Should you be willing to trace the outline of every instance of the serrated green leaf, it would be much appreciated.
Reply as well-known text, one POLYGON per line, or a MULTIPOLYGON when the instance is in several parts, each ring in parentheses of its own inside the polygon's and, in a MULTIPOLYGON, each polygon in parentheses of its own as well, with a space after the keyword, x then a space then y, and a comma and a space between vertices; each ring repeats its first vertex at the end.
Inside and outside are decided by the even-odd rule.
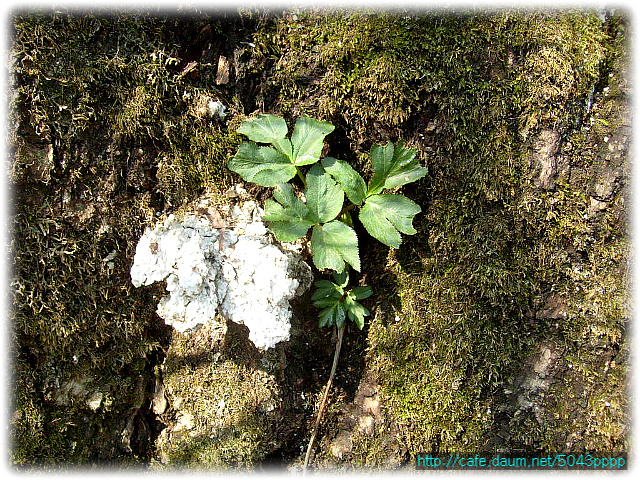
POLYGON ((343 325, 346 313, 344 307, 341 302, 337 302, 331 306, 324 309, 319 313, 319 326, 321 327, 335 325, 339 325, 338 329, 343 325))
POLYGON ((364 206, 359 213, 360 220, 369 234, 383 243, 394 248, 399 248, 402 239, 399 232, 407 234, 413 234, 417 232, 412 225, 413 217, 422 210, 416 203, 401 195, 395 195, 387 194, 385 195, 375 195, 367 198, 364 206))
POLYGON ((311 239, 311 249, 315 266, 320 270, 328 269, 332 269, 338 272, 342 272, 345 266, 345 262, 351 265, 356 271, 360 271, 360 261, 358 253, 358 247, 357 236, 354 230, 338 220, 335 220, 323 225, 318 225, 314 227, 311 239))
POLYGON ((263 143, 273 143, 280 139, 286 137, 288 130, 285 120, 277 116, 270 114, 261 114, 253 118, 245 120, 238 129, 237 131, 245 135, 252 141, 263 143))
POLYGON ((291 138, 291 142, 293 147, 292 156, 293 162, 298 166, 306 165, 314 163, 318 161, 322 152, 323 144, 325 136, 332 132, 335 128, 331 123, 314 119, 303 117, 296 122, 291 138))
POLYGON ((350 293, 353 297, 354 299, 359 300, 365 299, 369 297, 373 294, 373 290, 372 287, 368 286, 363 286, 361 287, 356 287, 352 289, 350 293))
POLYGON ((311 218, 317 223, 324 223, 334 219, 340 212, 342 208, 344 200, 344 193, 331 176, 327 174, 321 165, 313 165, 306 176, 307 185, 305 191, 305 195, 308 206, 311 212, 311 218))
POLYGON ((273 192, 273 196, 282 206, 291 211, 302 219, 310 213, 308 206, 299 198, 295 194, 291 185, 286 183, 277 186, 273 192))
POLYGON ((276 201, 269 199, 265 202, 265 213, 261 218, 270 222, 269 228, 280 241, 285 242, 291 242, 305 235, 310 227, 314 225, 314 222, 310 220, 310 210, 294 193, 289 184, 281 184, 274 190, 273 194, 276 201))
POLYGON ((265 214, 262 218, 270 222, 268 228, 281 242, 291 242, 296 240, 305 235, 311 226, 313 226, 313 222, 308 221, 290 215, 281 205, 268 198, 265 204, 265 214))
POLYGON ((314 282, 314 286, 318 288, 319 289, 323 288, 330 289, 336 289, 337 285, 329 280, 323 279, 324 280, 319 280, 314 282))
POLYGON ((415 156, 415 150, 411 149, 405 149, 400 141, 396 147, 390 141, 386 146, 378 145, 374 145, 371 149, 371 160, 374 173, 369 185, 367 196, 378 194, 385 189, 389 189, 412 182, 426 175, 427 169, 420 166, 415 156))
POLYGON ((240 146, 235 156, 231 158, 228 164, 228 168, 237 173, 246 181, 252 182, 262 186, 276 186, 279 184, 285 183, 296 175, 296 168, 291 163, 287 157, 273 148, 265 146, 259 146, 255 143, 243 142, 240 146))
POLYGON ((288 158, 293 163, 292 156, 292 146, 290 140, 287 138, 283 138, 272 141, 272 144, 277 150, 288 158))
POLYGON ((314 283, 316 289, 313 294, 311 298, 312 302, 313 301, 330 298, 335 301, 339 301, 342 296, 343 296, 344 292, 342 288, 334 283, 327 280, 323 280, 314 283))
POLYGON ((313 301, 313 305, 319 308, 324 308, 332 305, 340 301, 340 298, 328 297, 324 297, 313 301))
POLYGON ((365 307, 348 296, 343 303, 346 310, 350 319, 361 329, 364 327, 364 316, 368 316, 370 313, 365 307))
POLYGON ((361 205, 365 198, 367 189, 366 184, 362 176, 351 167, 347 162, 330 157, 324 157, 321 162, 326 171, 337 181, 351 202, 356 205, 361 205))

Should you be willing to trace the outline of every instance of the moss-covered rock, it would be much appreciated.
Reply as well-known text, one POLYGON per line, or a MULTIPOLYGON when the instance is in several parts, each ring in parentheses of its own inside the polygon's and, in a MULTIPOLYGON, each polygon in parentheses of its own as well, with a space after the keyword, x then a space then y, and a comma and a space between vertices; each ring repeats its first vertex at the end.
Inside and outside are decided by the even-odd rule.
MULTIPOLYGON (((226 158, 240 140, 219 117, 195 115, 198 97, 219 98, 225 94, 215 85, 216 64, 203 60, 196 77, 181 74, 191 59, 187 49, 200 46, 202 29, 208 26, 210 36, 220 34, 217 20, 134 11, 77 11, 61 9, 17 10, 12 18, 11 141, 15 152, 10 169, 14 200, 11 222, 12 235, 13 351, 16 359, 12 461, 18 465, 38 465, 44 463, 79 463, 104 460, 94 439, 84 443, 86 448, 70 450, 69 443, 83 437, 83 423, 70 418, 83 418, 85 407, 53 405, 43 394, 47 383, 87 375, 104 378, 123 377, 124 388, 116 390, 114 409, 128 419, 129 376, 149 375, 144 364, 167 342, 167 331, 155 312, 158 292, 155 287, 137 290, 131 285, 129 271, 138 238, 159 212, 198 196, 207 187, 214 192, 225 190, 231 177, 224 169, 226 158)), ((110 456, 137 456, 118 444, 121 432, 117 433, 110 456)), ((219 53, 228 47, 223 34, 212 48, 219 53)), ((147 451, 138 453, 140 458, 148 457, 147 451)))
POLYGON ((268 454, 280 447, 277 431, 281 402, 278 383, 272 375, 252 364, 246 355, 242 359, 225 358, 223 344, 225 340, 226 326, 213 324, 202 328, 196 332, 175 333, 163 369, 164 382, 171 409, 168 413, 167 426, 158 439, 158 459, 168 468, 202 468, 225 469, 236 467, 252 469, 268 454))
MULTIPOLYGON (((508 97, 497 91, 480 103, 467 96, 456 117, 468 112, 466 128, 455 136, 471 141, 445 145, 434 139, 437 156, 427 155, 432 174, 428 187, 422 190, 424 214, 420 236, 410 239, 390 263, 399 284, 397 321, 375 322, 371 326, 369 359, 378 367, 390 410, 404 427, 407 444, 412 452, 496 448, 494 435, 501 430, 510 431, 509 440, 497 442, 503 448, 536 452, 569 449, 626 448, 625 363, 623 354, 613 371, 608 363, 626 348, 630 301, 628 291, 628 237, 624 214, 628 163, 619 152, 628 152, 627 112, 628 100, 624 91, 614 100, 611 93, 624 78, 624 70, 610 67, 622 47, 619 17, 602 23, 596 18, 569 13, 536 17, 556 34, 545 36, 544 46, 533 46, 541 37, 527 35, 528 51, 519 63, 525 68, 532 54, 538 71, 562 66, 555 59, 548 64, 540 56, 544 50, 589 52, 590 74, 577 66, 583 54, 565 63, 563 87, 540 81, 555 82, 558 75, 530 76, 517 73, 511 86, 508 97), (549 338, 567 348, 554 360, 555 374, 549 380, 549 391, 524 410, 505 407, 504 390, 512 390, 513 378, 522 373, 523 360, 549 338), (537 152, 553 162, 551 177, 557 185, 539 181, 540 170, 532 167, 531 155, 537 152), (531 109, 533 91, 545 98, 544 89, 556 91, 553 120, 547 107, 531 109), (554 128, 555 147, 538 135, 535 142, 523 142, 532 132, 531 117, 538 127, 554 128), (495 121, 485 102, 503 102, 520 122, 510 121, 504 110, 495 121), (597 134, 592 127, 601 108, 611 113, 604 122, 613 129, 597 134), (585 32, 599 24, 599 33, 580 38, 573 34, 577 22, 586 22, 585 32), (566 309, 547 304, 554 294, 566 302, 566 309), (491 124, 488 131, 475 130, 482 125, 480 111, 491 124), (613 148, 598 146, 620 137, 623 143, 613 148), (571 104, 581 104, 581 111, 574 110, 570 119, 571 104), (598 203, 599 193, 607 196, 606 205, 598 203), (572 41, 580 44, 565 50, 572 41), (588 92, 598 90, 593 99, 588 92)), ((526 16, 509 18, 515 30, 528 25, 531 19, 526 16)), ((448 138, 446 126, 437 130, 448 138)))
MULTIPOLYGON (((132 446, 155 417, 147 399, 134 417, 127 410, 140 390, 135 377, 154 378, 154 366, 170 339, 154 312, 159 292, 152 288, 133 290, 128 274, 137 240, 158 212, 178 209, 207 190, 218 196, 234 179, 224 166, 242 138, 235 132, 243 115, 259 110, 296 118, 304 114, 328 120, 338 126, 328 139, 332 154, 364 170, 371 143, 406 139, 430 174, 402 191, 423 208, 413 235, 396 252, 362 238, 363 274, 378 294, 364 303, 376 315, 368 330, 367 361, 379 380, 381 405, 398 426, 398 441, 410 452, 503 448, 534 451, 626 449, 629 422, 627 413, 629 240, 627 228, 630 120, 629 109, 627 17, 620 11, 560 10, 447 11, 293 10, 277 15, 253 11, 215 16, 184 8, 180 15, 127 12, 22 11, 13 16, 11 138, 15 153, 10 171, 15 193, 12 227, 13 350, 16 369, 11 460, 17 465, 85 463, 98 460, 147 461, 153 454, 143 448, 130 452, 104 432, 125 432, 132 446), (106 380, 93 385, 109 399, 93 412, 92 389, 79 401, 57 404, 55 391, 89 376, 106 380), (226 120, 202 112, 209 100, 221 101, 230 111, 226 120), (110 415, 116 427, 93 435, 110 415)), ((177 337, 164 373, 174 393, 191 399, 165 420, 180 426, 162 448, 170 464, 254 467, 283 443, 297 453, 305 433, 288 431, 274 412, 264 412, 271 400, 288 397, 301 430, 320 388, 300 371, 317 368, 318 359, 305 357, 304 342, 316 343, 314 353, 329 358, 325 341, 305 316, 288 363, 298 374, 273 381, 274 372, 246 362, 247 350, 217 360, 201 348, 196 363, 177 337), (202 390, 190 391, 184 377, 202 390)), ((384 461, 363 452, 382 450, 382 437, 354 435, 347 462, 374 467, 384 461)), ((329 415, 324 447, 330 442, 340 416, 329 415)), ((357 386, 359 379, 350 358, 344 376, 357 386)), ((151 380, 143 385, 144 398, 156 393, 151 380)), ((251 190, 260 202, 263 190, 251 190)))

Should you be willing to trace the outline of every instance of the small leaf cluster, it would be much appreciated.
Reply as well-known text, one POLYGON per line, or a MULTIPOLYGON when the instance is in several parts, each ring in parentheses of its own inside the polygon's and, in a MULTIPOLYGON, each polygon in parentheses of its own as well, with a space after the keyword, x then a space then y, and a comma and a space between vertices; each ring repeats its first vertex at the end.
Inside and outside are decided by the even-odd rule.
MULTIPOLYGON (((416 203, 404 196, 387 191, 414 181, 426 175, 427 170, 419 165, 414 149, 405 149, 403 143, 372 146, 370 155, 373 174, 368 183, 345 161, 330 157, 321 158, 325 137, 335 129, 331 123, 305 117, 298 119, 290 136, 285 120, 272 114, 263 114, 244 121, 238 130, 251 140, 241 144, 236 155, 228 162, 229 169, 237 173, 245 180, 267 187, 274 187, 273 198, 266 201, 264 220, 268 221, 270 231, 282 242, 294 241, 308 234, 311 228, 311 252, 314 264, 320 270, 332 270, 345 276, 349 266, 357 271, 361 270, 357 235, 354 229, 350 211, 359 208, 359 220, 370 235, 390 247, 398 248, 402 242, 401 233, 414 235, 413 217, 422 210, 416 203), (296 176, 302 181, 305 190, 298 196, 289 182, 296 176), (301 167, 310 166, 306 172, 301 167)), ((315 285, 329 296, 313 298, 324 309, 321 318, 321 325, 342 325, 346 314, 361 328, 368 312, 355 300, 363 298, 362 292, 345 294, 341 285, 328 282, 338 286, 328 294, 328 284, 315 285), (333 305, 325 304, 330 299, 336 300, 333 305)))
POLYGON ((316 289, 312 296, 312 300, 315 306, 322 309, 319 315, 320 322, 319 323, 321 327, 325 326, 336 325, 340 329, 343 325, 346 317, 350 318, 361 330, 364 325, 364 317, 369 315, 369 311, 357 301, 367 298, 373 294, 372 288, 368 286, 362 286, 346 290, 349 282, 348 270, 341 273, 333 273, 334 282, 327 280, 320 280, 315 282, 316 289))

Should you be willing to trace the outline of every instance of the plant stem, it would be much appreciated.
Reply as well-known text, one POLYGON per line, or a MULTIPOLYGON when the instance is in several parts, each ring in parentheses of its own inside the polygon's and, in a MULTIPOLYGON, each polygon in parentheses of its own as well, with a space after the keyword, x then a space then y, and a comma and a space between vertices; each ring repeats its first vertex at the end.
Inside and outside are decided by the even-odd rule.
POLYGON ((336 347, 334 355, 333 363, 329 379, 325 389, 319 409, 314 427, 305 458, 303 469, 303 474, 306 474, 308 464, 310 455, 317 432, 322 419, 322 417, 327 400, 329 391, 330 390, 337 365, 341 348, 345 326, 343 325, 338 332, 338 338, 336 343, 336 347))
POLYGON ((341 218, 345 213, 358 207, 358 205, 352 204, 349 205, 344 207, 343 208, 337 216, 336 218, 341 218))
POLYGON ((300 168, 301 167, 296 166, 296 169, 297 175, 301 180, 303 184, 304 187, 306 188, 307 185, 305 176, 300 168))

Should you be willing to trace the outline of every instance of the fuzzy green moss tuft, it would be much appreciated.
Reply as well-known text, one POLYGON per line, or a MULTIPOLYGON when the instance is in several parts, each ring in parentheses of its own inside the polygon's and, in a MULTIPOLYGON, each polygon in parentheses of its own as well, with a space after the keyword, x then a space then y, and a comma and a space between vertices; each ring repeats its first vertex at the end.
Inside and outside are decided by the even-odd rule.
MULTIPOLYGON (((398 313, 380 314, 380 321, 371 325, 369 358, 380 374, 387 405, 403 429, 406 443, 411 452, 482 450, 492 432, 503 420, 496 411, 526 358, 543 339, 551 338, 568 348, 560 362, 577 372, 562 375, 541 405, 547 421, 525 414, 525 419, 511 423, 511 439, 504 448, 559 451, 566 447, 558 433, 568 426, 565 415, 550 419, 568 405, 567 389, 579 389, 587 398, 585 405, 571 408, 571 426, 588 432, 572 445, 579 449, 625 445, 624 361, 607 375, 600 373, 626 344, 626 323, 629 318, 628 270, 627 263, 629 249, 624 212, 625 159, 615 152, 625 149, 624 123, 625 96, 617 90, 622 70, 608 70, 624 46, 607 34, 620 20, 604 23, 593 15, 565 12, 558 14, 500 14, 486 17, 446 19, 439 24, 457 28, 442 39, 470 49, 457 66, 452 66, 452 78, 458 78, 448 91, 431 92, 441 109, 433 121, 435 130, 426 155, 431 174, 423 188, 415 190, 424 212, 418 231, 388 263, 398 285, 398 313), (535 186, 530 154, 535 145, 522 141, 537 127, 572 133, 574 141, 562 144, 555 157, 568 163, 571 174, 560 172, 557 186, 547 190, 535 186), (488 46, 513 61, 487 63, 486 77, 477 76, 484 63, 476 63, 463 74, 460 65, 488 46), (546 313, 542 304, 555 294, 565 299, 564 316, 548 324, 540 321, 546 313), (598 85, 605 93, 595 97, 591 114, 604 122, 586 118, 589 94, 598 85), (597 155, 589 154, 605 138, 620 142, 597 155), (602 70, 613 73, 604 91, 602 70), (535 59, 537 75, 531 75, 529 62, 535 59), (613 419, 612 428, 602 428, 608 419, 613 419), (487 25, 500 26, 490 34, 487 25), (540 37, 539 30, 555 32, 540 37)), ((448 58, 444 51, 433 62, 448 58)))
MULTIPOLYGON (((84 423, 76 420, 87 414, 87 405, 58 406, 41 392, 65 379, 88 374, 107 379, 123 377, 114 406, 115 411, 128 401, 127 376, 137 377, 144 368, 146 356, 166 340, 163 326, 155 311, 161 288, 133 288, 129 273, 137 242, 146 226, 153 224, 156 212, 175 207, 198 196, 205 188, 222 190, 231 179, 223 166, 240 139, 220 118, 211 116, 202 106, 223 96, 215 86, 216 65, 202 61, 196 77, 182 75, 184 46, 190 42, 189 32, 208 23, 214 33, 218 22, 202 17, 202 24, 185 16, 154 15, 143 11, 76 11, 63 9, 18 10, 12 18, 11 139, 16 152, 11 165, 11 180, 16 202, 12 213, 12 328, 19 374, 15 379, 12 460, 17 465, 90 461, 101 440, 83 437, 84 423), (68 448, 73 442, 84 447, 68 448)), ((93 426, 103 421, 90 412, 93 426)))
POLYGON ((277 425, 278 389, 274 378, 262 370, 220 358, 220 354, 207 343, 198 345, 197 338, 213 338, 214 334, 180 334, 175 332, 164 369, 164 381, 176 414, 176 420, 159 441, 158 456, 171 468, 202 468, 225 469, 236 467, 251 469, 278 446, 278 440, 274 429, 277 425))

